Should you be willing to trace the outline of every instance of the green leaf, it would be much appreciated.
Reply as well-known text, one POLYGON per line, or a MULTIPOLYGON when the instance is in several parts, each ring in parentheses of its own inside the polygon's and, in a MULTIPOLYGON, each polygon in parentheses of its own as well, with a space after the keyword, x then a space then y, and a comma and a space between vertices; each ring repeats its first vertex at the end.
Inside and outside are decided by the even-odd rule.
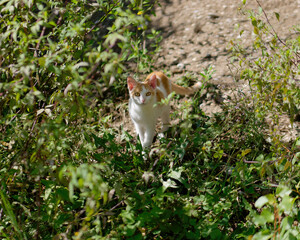
POLYGON ((62 200, 66 201, 70 201, 69 194, 69 192, 67 188, 60 187, 62 188, 58 188, 56 191, 58 195, 62 200))
POLYGON ((251 22, 254 27, 257 27, 257 20, 253 18, 251 22))
POLYGON ((267 204, 273 205, 275 202, 275 196, 272 194, 267 194, 269 195, 261 196, 255 203, 255 207, 258 208, 262 208, 265 204, 269 203, 267 204))
POLYGON ((40 57, 38 60, 39 63, 41 67, 44 67, 46 62, 46 58, 44 57, 40 57))
POLYGON ((252 149, 245 149, 247 150, 243 150, 241 154, 242 158, 243 157, 252 151, 250 150, 252 149))
POLYGON ((294 201, 295 199, 290 197, 287 195, 285 195, 282 199, 282 200, 279 205, 278 207, 281 212, 286 212, 284 213, 289 214, 291 211, 293 207, 294 201))
POLYGON ((30 8, 31 8, 33 4, 33 0, 26 0, 26 2, 25 0, 26 4, 30 10, 30 8))
POLYGON ((272 223, 274 220, 274 215, 268 208, 264 208, 261 213, 262 214, 260 214, 262 218, 263 216, 264 221, 270 223, 272 223))
POLYGON ((22 234, 22 232, 16 219, 16 217, 14 213, 11 205, 9 201, 5 192, 1 188, 0 191, 0 196, 2 204, 1 204, 4 209, 5 212, 9 218, 12 224, 20 239, 27 239, 26 235, 24 234, 22 234))
POLYGON ((278 21, 280 21, 280 17, 279 13, 275 12, 274 13, 278 21))
POLYGON ((174 181, 170 179, 166 180, 168 181, 162 181, 163 185, 163 191, 164 191, 169 188, 178 188, 178 187, 174 181))
POLYGON ((126 38, 122 35, 116 32, 114 33, 112 33, 108 35, 105 41, 105 43, 110 45, 111 46, 115 45, 116 41, 120 40, 121 41, 126 41, 126 38))
POLYGON ((252 240, 268 240, 272 238, 273 237, 273 233, 271 232, 269 231, 271 230, 262 230, 260 231, 254 235, 253 234, 252 240))
POLYGON ((290 189, 289 188, 289 187, 281 185, 277 187, 276 191, 276 195, 277 195, 283 198, 283 197, 288 196, 291 194, 292 190, 290 189))
POLYGON ((221 159, 224 153, 224 151, 223 150, 219 150, 215 153, 214 153, 213 157, 216 158, 221 159))
POLYGON ((261 154, 256 158, 256 161, 261 162, 265 161, 264 160, 264 156, 265 155, 261 154))
POLYGON ((113 63, 107 63, 104 68, 104 72, 107 73, 112 72, 114 68, 115 63, 111 62, 113 63))
POLYGON ((253 219, 253 223, 258 226, 264 226, 266 223, 265 218, 262 216, 258 214, 254 214, 253 219))
POLYGON ((284 233, 286 231, 292 229, 293 221, 293 219, 291 217, 287 216, 283 218, 281 222, 281 228, 284 233))
POLYGON ((49 197, 52 191, 52 188, 48 188, 45 190, 44 199, 45 200, 47 200, 49 197))
POLYGON ((44 112, 45 109, 39 109, 37 112, 37 116, 44 112))
POLYGON ((89 65, 89 63, 87 62, 80 62, 76 64, 72 67, 75 69, 77 69, 81 67, 88 67, 89 65))
POLYGON ((169 177, 177 180, 181 182, 182 182, 181 174, 183 170, 182 168, 178 168, 180 169, 176 171, 174 170, 172 170, 168 175, 169 177))
POLYGON ((123 221, 127 224, 130 224, 131 225, 135 223, 135 217, 133 211, 130 211, 129 208, 126 208, 126 210, 123 210, 120 215, 121 216, 123 221))

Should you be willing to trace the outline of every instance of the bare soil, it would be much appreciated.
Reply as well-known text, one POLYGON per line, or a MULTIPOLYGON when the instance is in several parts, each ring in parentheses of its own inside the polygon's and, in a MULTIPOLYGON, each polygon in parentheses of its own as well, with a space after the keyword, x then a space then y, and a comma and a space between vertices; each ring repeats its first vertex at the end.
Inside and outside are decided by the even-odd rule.
MULTIPOLYGON (((157 57, 155 64, 158 70, 162 70, 170 74, 175 81, 181 76, 190 73, 197 75, 210 65, 212 65, 215 71, 211 83, 217 87, 221 93, 221 99, 226 100, 228 96, 236 93, 238 89, 245 89, 245 83, 238 81, 238 73, 235 73, 230 67, 230 53, 228 50, 230 47, 230 41, 240 39, 241 43, 244 47, 250 47, 254 38, 253 29, 248 18, 239 11, 242 1, 240 0, 214 1, 208 0, 161 0, 159 5, 156 9, 156 15, 153 19, 153 26, 162 32, 163 39, 160 45, 161 49, 157 57), (240 30, 244 30, 242 36, 240 36, 240 30)), ((268 16, 270 22, 281 39, 286 40, 294 35, 293 26, 300 23, 300 0, 259 0, 260 4, 268 16), (280 13, 280 21, 277 21, 274 12, 280 13)), ((285 142, 296 138, 299 134, 300 124, 296 123, 292 129, 287 118, 283 116, 281 129, 285 142)), ((206 114, 210 115, 221 110, 218 99, 212 98, 208 98, 201 107, 206 114)), ((256 0, 247 0, 247 9, 258 10, 259 6, 256 0)))
MULTIPOLYGON (((156 8, 156 16, 153 20, 153 26, 162 31, 163 39, 161 43, 161 50, 156 63, 158 67, 170 70, 174 75, 182 73, 186 71, 195 72, 201 71, 209 65, 213 65, 216 71, 213 78, 216 84, 229 85, 236 84, 228 67, 228 58, 230 54, 228 51, 230 41, 241 38, 240 31, 244 30, 241 41, 242 45, 246 46, 250 46, 254 37, 253 30, 251 23, 239 10, 241 6, 241 0, 220 1, 202 0, 167 0, 159 2, 162 4, 156 8)), ((300 24, 300 0, 263 0, 261 4, 270 19, 270 21, 280 38, 285 39, 291 36, 293 33, 292 27, 296 24, 300 24), (276 20, 274 12, 280 13, 280 22, 276 20)), ((257 10, 259 7, 255 0, 247 2, 247 8, 257 10)))

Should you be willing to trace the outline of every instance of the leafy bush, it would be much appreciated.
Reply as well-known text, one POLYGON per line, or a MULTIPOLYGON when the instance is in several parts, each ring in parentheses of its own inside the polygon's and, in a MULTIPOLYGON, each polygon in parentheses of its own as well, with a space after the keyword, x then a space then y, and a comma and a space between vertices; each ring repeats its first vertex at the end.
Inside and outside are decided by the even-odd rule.
POLYGON ((260 197, 255 203, 255 207, 262 208, 261 214, 253 214, 253 222, 257 225, 261 227, 260 231, 254 235, 252 239, 299 239, 299 227, 297 221, 298 210, 295 206, 295 201, 299 198, 290 196, 292 190, 285 186, 278 186, 276 190, 276 194, 270 194, 260 197))
MULTIPOLYGON (((237 42, 233 43, 232 52, 235 60, 239 61, 236 67, 240 69, 240 73, 241 79, 246 81, 249 85, 253 102, 257 116, 261 118, 269 117, 273 121, 270 125, 270 131, 273 137, 272 142, 278 142, 280 137, 278 133, 279 125, 279 120, 283 114, 288 114, 291 124, 299 117, 300 97, 299 78, 299 53, 298 53, 300 38, 283 40, 270 23, 269 19, 265 11, 260 7, 258 13, 252 10, 246 10, 242 8, 242 12, 248 15, 253 27, 253 31, 255 35, 252 48, 252 52, 248 51, 237 42)), ((274 13, 278 21, 281 19, 279 13, 274 13)), ((299 29, 295 27, 294 31, 299 33, 299 29)), ((241 38, 244 31, 240 30, 241 38)))
MULTIPOLYGON (((272 119, 262 129, 263 136, 271 145, 269 150, 262 153, 253 161, 252 168, 256 170, 262 178, 268 178, 267 183, 265 187, 270 194, 260 197, 255 203, 255 207, 260 208, 264 207, 260 214, 256 214, 252 207, 248 206, 249 213, 248 233, 240 236, 249 237, 250 235, 251 239, 299 239, 299 234, 298 221, 297 217, 299 213, 298 197, 290 196, 292 191, 299 195, 298 189, 299 181, 299 137, 288 144, 282 142, 282 134, 279 130, 281 126, 280 119, 284 116, 288 116, 291 126, 299 117, 300 96, 299 79, 299 55, 298 51, 299 47, 299 36, 294 39, 283 40, 271 24, 268 16, 262 7, 259 1, 257 1, 259 8, 258 12, 251 10, 246 10, 244 6, 241 8, 241 12, 249 17, 253 27, 254 39, 251 51, 238 43, 238 41, 232 42, 232 51, 233 61, 238 60, 238 64, 234 64, 240 72, 240 78, 248 83, 250 91, 250 95, 244 95, 242 100, 248 104, 253 110, 254 118, 257 124, 260 120, 262 125, 268 119, 272 119), (277 187, 275 192, 270 186, 277 187)), ((280 17, 279 13, 274 13, 278 21, 280 21, 280 17)), ((299 32, 299 27, 294 27, 294 32, 299 32)), ((243 37, 243 30, 239 33, 243 37)), ((245 6, 246 1, 242 1, 245 6)))
MULTIPOLYGON (((81 206, 80 202, 73 203, 67 187, 68 178, 59 183, 58 174, 65 165, 90 162, 95 148, 90 132, 97 131, 104 121, 97 110, 107 104, 102 100, 112 92, 117 96, 125 91, 123 76, 133 66, 137 65, 140 72, 149 67, 149 60, 159 40, 155 31, 148 30, 149 15, 152 11, 153 2, 149 1, 41 1, 29 1, 4 0, 0 2, 1 14, 0 23, 1 27, 0 44, 1 51, 0 112, 0 122, 1 188, 2 193, 1 198, 4 204, 5 216, 1 221, 1 235, 11 238, 36 238, 43 233, 43 239, 50 238, 60 232, 69 231, 65 223, 73 218, 73 212, 81 206)), ((95 167, 85 171, 95 171, 95 167)))

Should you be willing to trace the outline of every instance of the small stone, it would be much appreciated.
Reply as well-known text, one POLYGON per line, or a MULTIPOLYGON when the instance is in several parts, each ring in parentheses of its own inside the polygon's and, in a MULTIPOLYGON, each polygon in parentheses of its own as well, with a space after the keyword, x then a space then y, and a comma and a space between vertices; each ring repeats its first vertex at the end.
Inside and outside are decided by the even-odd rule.
POLYGON ((211 60, 213 57, 212 55, 208 53, 203 59, 205 61, 211 60))
POLYGON ((195 24, 194 29, 194 33, 198 33, 196 34, 200 33, 203 33, 204 31, 202 29, 204 25, 202 22, 199 22, 195 24))
POLYGON ((173 74, 182 73, 183 72, 183 68, 180 68, 176 66, 171 66, 171 68, 170 69, 173 74))
POLYGON ((177 66, 177 68, 182 69, 186 68, 184 67, 186 66, 182 63, 178 63, 177 66))
POLYGON ((211 13, 207 15, 209 16, 208 17, 211 19, 216 19, 220 17, 221 16, 219 16, 215 14, 211 13))

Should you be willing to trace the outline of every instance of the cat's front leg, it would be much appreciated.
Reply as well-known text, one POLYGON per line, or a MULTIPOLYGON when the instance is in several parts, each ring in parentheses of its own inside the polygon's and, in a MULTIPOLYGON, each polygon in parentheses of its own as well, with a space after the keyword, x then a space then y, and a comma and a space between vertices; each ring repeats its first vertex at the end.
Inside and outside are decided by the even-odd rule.
POLYGON ((147 160, 149 156, 148 154, 154 137, 154 134, 151 138, 151 134, 150 136, 149 133, 145 132, 145 133, 144 137, 142 142, 141 140, 143 150, 142 152, 142 156, 145 162, 147 160))
POLYGON ((153 141, 154 136, 146 135, 146 137, 145 137, 143 142, 142 140, 142 145, 143 149, 147 149, 150 148, 151 145, 153 141))
POLYGON ((169 106, 165 106, 163 112, 161 116, 162 123, 162 127, 160 133, 158 135, 159 138, 163 138, 164 136, 164 132, 168 130, 170 125, 170 108, 169 106))
POLYGON ((140 141, 143 147, 143 143, 145 138, 145 131, 143 127, 138 124, 134 122, 135 127, 137 135, 139 136, 140 141))
POLYGON ((145 132, 144 138, 142 142, 142 145, 144 149, 149 148, 150 148, 151 144, 152 144, 155 132, 155 126, 150 126, 152 127, 148 127, 145 132))

